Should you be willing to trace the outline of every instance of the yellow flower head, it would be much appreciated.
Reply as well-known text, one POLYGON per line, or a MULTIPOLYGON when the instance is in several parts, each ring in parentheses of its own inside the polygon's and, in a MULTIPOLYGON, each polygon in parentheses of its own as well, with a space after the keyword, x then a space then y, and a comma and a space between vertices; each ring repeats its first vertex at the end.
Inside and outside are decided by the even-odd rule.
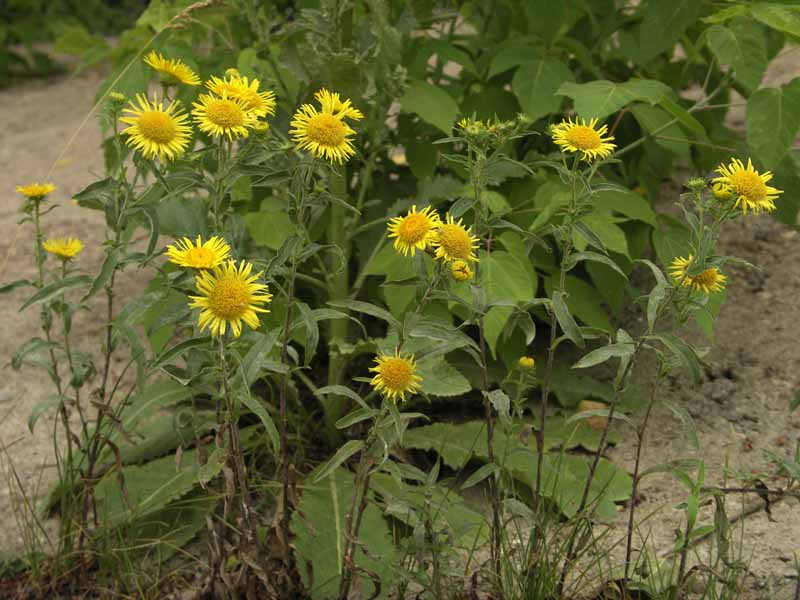
POLYGON ((42 183, 36 182, 22 186, 16 186, 16 191, 31 200, 41 200, 57 189, 55 185, 51 183, 42 183))
POLYGON ((416 393, 422 380, 420 376, 416 375, 416 366, 413 355, 402 357, 397 350, 394 356, 382 354, 375 358, 375 366, 369 369, 376 374, 370 382, 373 387, 391 401, 396 401, 399 396, 401 402, 405 400, 405 394, 408 393, 412 395, 416 393))
POLYGON ((192 112, 194 119, 201 131, 205 132, 214 137, 226 135, 230 140, 240 137, 247 137, 250 129, 256 125, 256 114, 246 108, 246 103, 242 99, 228 97, 224 92, 221 97, 209 94, 200 94, 199 101, 193 103, 194 108, 192 112))
POLYGON ((714 179, 713 183, 727 184, 736 196, 736 206, 741 207, 743 214, 747 213, 748 209, 757 214, 763 211, 775 211, 774 201, 783 191, 767 185, 773 176, 769 171, 762 174, 755 170, 749 158, 746 168, 741 160, 732 157, 730 165, 721 165, 716 169, 720 176, 714 179))
POLYGON ((435 258, 445 261, 461 260, 475 262, 479 260, 473 252, 478 246, 480 240, 475 236, 471 235, 471 228, 465 228, 461 218, 456 223, 452 216, 448 214, 445 223, 440 224, 432 240, 432 244, 435 249, 435 258))
POLYGON ((524 356, 519 358, 518 365, 521 369, 526 370, 530 370, 534 368, 535 364, 535 358, 528 356, 524 356))
POLYGON ((200 84, 200 80, 193 70, 180 60, 174 59, 167 59, 155 51, 151 51, 144 59, 144 62, 157 71, 165 82, 170 83, 180 83, 195 86, 200 84))
POLYGON ((53 238, 43 242, 42 246, 44 250, 59 257, 64 260, 70 260, 83 250, 83 244, 79 238, 53 238))
POLYGON ((434 238, 436 229, 440 224, 439 214, 429 206, 417 212, 416 205, 412 205, 411 209, 405 216, 392 218, 388 223, 389 238, 394 238, 394 249, 406 256, 410 254, 415 255, 416 250, 424 251, 434 238))
POLYGON ((242 101, 246 110, 253 112, 257 116, 264 117, 275 114, 275 94, 270 90, 259 91, 260 82, 257 78, 249 81, 247 77, 236 74, 227 75, 225 79, 221 79, 214 76, 205 84, 211 93, 220 97, 224 95, 230 99, 242 101))
POLYGON ((356 132, 346 123, 345 119, 360 120, 364 115, 357 109, 353 108, 349 99, 342 101, 337 93, 332 93, 323 88, 314 95, 320 106, 320 110, 309 104, 303 104, 296 112, 291 123, 292 128, 290 133, 298 148, 310 151, 315 158, 323 158, 332 162, 343 163, 356 153, 351 139, 356 132))
POLYGON ((474 274, 469 265, 469 263, 463 260, 455 260, 450 264, 451 274, 454 280, 460 282, 464 282, 473 279, 474 274))
POLYGON ((722 182, 718 182, 713 185, 712 189, 712 193, 715 199, 724 202, 730 200, 733 196, 733 191, 730 186, 722 182))
POLYGON ((147 158, 151 159, 157 157, 161 159, 173 160, 184 152, 190 141, 191 128, 188 122, 188 116, 182 111, 178 109, 178 103, 173 100, 165 110, 163 102, 159 102, 157 94, 151 102, 145 95, 137 95, 138 107, 131 101, 129 108, 125 108, 123 112, 126 116, 121 117, 120 121, 130 126, 121 132, 127 136, 127 145, 139 151, 147 158))
POLYGON ((196 286, 201 296, 191 296, 190 308, 200 308, 199 325, 201 330, 210 329, 212 336, 224 335, 229 324, 235 338, 240 337, 242 330, 242 321, 255 330, 260 326, 258 312, 266 313, 270 311, 258 305, 270 302, 273 296, 267 292, 267 285, 256 283, 262 272, 251 275, 253 265, 246 261, 241 261, 238 266, 232 259, 210 271, 202 270, 196 277, 196 286))
POLYGON ((201 238, 198 234, 195 244, 187 237, 176 241, 175 245, 169 245, 165 253, 171 262, 180 266, 201 269, 210 269, 216 267, 229 258, 230 248, 223 238, 215 236, 203 243, 201 238))
POLYGON ((617 146, 612 143, 615 137, 607 135, 607 128, 605 124, 597 128, 597 118, 590 119, 588 126, 585 120, 576 118, 574 122, 570 119, 552 127, 552 139, 560 148, 562 152, 580 152, 583 160, 591 161, 597 157, 605 160, 617 146))
POLYGON ((695 291, 701 291, 707 295, 713 292, 718 292, 723 290, 725 286, 727 278, 715 267, 708 268, 697 275, 690 275, 688 272, 693 260, 693 254, 686 257, 678 257, 673 260, 669 269, 672 277, 676 282, 695 291))
POLYGON ((119 108, 123 106, 127 99, 124 93, 113 91, 108 94, 109 101, 115 108, 119 108))

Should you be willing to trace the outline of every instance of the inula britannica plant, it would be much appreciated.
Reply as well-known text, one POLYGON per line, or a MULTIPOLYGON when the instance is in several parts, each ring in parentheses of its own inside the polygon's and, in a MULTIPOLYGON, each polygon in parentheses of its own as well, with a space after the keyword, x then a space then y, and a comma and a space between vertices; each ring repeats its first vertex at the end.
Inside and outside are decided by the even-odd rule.
POLYGON ((33 233, 32 277, 7 283, 1 291, 24 290, 21 310, 39 310, 40 329, 15 352, 11 367, 41 369, 53 387, 29 417, 30 431, 51 427, 56 479, 46 497, 23 505, 19 521, 28 525, 29 594, 53 598, 99 590, 100 597, 163 598, 167 591, 189 586, 197 598, 488 598, 514 600, 593 598, 739 598, 749 572, 726 500, 731 491, 766 500, 797 496, 798 456, 773 456, 774 479, 711 471, 684 405, 670 398, 668 381, 696 387, 713 359, 714 326, 727 294, 755 266, 728 254, 724 231, 771 216, 796 225, 800 177, 793 142, 800 126, 800 83, 759 89, 765 67, 784 42, 799 37, 800 14, 787 4, 750 3, 588 2, 568 6, 539 2, 438 3, 325 0, 295 5, 247 0, 189 3, 154 1, 115 48, 86 31, 84 60, 113 63, 96 99, 106 173, 70 199, 105 228, 101 238, 85 236, 52 208, 71 198, 58 180, 17 186, 22 228, 33 233), (647 515, 638 514, 644 477, 666 472, 685 493, 667 528, 676 532, 670 548, 652 548, 647 515), (662 410, 684 424, 686 457, 664 463, 647 443, 662 410), (748 131, 738 137, 724 117, 744 97, 748 131), (88 315, 100 336, 89 344, 75 332, 88 315), (630 441, 629 465, 608 451, 630 441), (55 535, 40 526, 43 515, 59 517, 55 535), (778 124, 763 116, 778 111, 789 115, 778 124))

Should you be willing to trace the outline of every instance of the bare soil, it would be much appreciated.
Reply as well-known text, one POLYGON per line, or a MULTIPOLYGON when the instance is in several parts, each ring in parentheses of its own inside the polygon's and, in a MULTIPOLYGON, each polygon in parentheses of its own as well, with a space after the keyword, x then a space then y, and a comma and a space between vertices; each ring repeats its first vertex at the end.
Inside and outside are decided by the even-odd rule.
MULTIPOLYGON (((762 453, 792 454, 800 436, 800 413, 789 414, 789 399, 800 390, 800 369, 798 301, 800 286, 800 235, 768 217, 739 219, 724 231, 720 249, 760 266, 760 272, 731 268, 727 300, 718 322, 716 342, 707 360, 712 364, 699 388, 678 377, 664 384, 660 398, 682 405, 696 421, 709 485, 719 484, 724 470, 761 474, 772 472, 762 453)), ((83 124, 92 105, 100 76, 92 74, 31 83, 0 91, 0 160, 4 166, 0 174, 0 283, 34 275, 32 225, 18 225, 20 199, 13 186, 37 180, 53 180, 59 188, 49 201, 59 207, 45 218, 45 234, 80 236, 87 247, 76 263, 88 272, 96 271, 102 261, 103 215, 76 207, 69 199, 102 172, 99 130, 93 117, 83 124), (67 143, 80 128, 80 132, 69 147, 67 143)), ((17 311, 30 290, 19 289, 0 298, 0 318, 4 342, 0 348, 0 364, 5 369, 0 384, 0 463, 6 481, 0 482, 0 556, 18 553, 24 549, 23 539, 14 524, 19 495, 16 484, 10 487, 12 468, 28 495, 41 495, 55 478, 52 444, 53 414, 44 414, 31 434, 26 423, 33 407, 53 393, 52 385, 39 371, 26 367, 16 372, 7 366, 17 346, 40 330, 37 310, 17 311)), ((794 596, 793 558, 800 550, 800 523, 797 500, 787 500, 773 506, 771 518, 762 510, 745 518, 744 548, 751 574, 746 598, 788 599, 794 596)), ((669 476, 653 476, 643 481, 638 515, 654 514, 638 531, 660 554, 671 549, 683 513, 675 506, 685 498, 685 490, 669 476)), ((690 454, 681 423, 661 404, 655 411, 643 453, 644 468, 690 454)), ((76 342, 81 349, 99 354, 103 334, 100 303, 78 318, 74 330, 80 334, 76 342)), ((635 447, 633 436, 623 435, 623 441, 608 453, 612 459, 632 471, 635 447)), ((767 80, 784 83, 788 73, 799 72, 797 52, 774 68, 767 80)), ((147 277, 134 271, 120 277, 121 293, 133 292, 147 277)), ((731 496, 728 510, 733 516, 745 503, 748 507, 758 498, 731 496)), ((700 511, 706 523, 713 515, 710 506, 700 511)), ((764 476, 768 486, 783 485, 764 476)), ((612 558, 618 565, 622 556, 616 550, 612 558)), ((620 525, 626 508, 620 507, 620 525)))

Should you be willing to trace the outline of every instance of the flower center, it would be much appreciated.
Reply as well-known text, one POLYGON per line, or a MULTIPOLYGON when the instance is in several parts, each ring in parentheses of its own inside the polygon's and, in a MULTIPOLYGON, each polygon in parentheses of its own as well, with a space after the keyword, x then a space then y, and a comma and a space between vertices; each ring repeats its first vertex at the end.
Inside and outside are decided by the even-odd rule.
POLYGON ((313 116, 309 119, 306 127, 307 133, 307 137, 312 141, 324 146, 333 147, 338 146, 344 142, 347 131, 346 127, 342 121, 332 115, 325 113, 320 113, 313 116))
POLYGON ((232 101, 227 99, 215 99, 206 104, 206 114, 208 119, 216 125, 222 128, 231 128, 243 126, 245 120, 243 111, 239 105, 232 101))
POLYGON ((408 361, 401 358, 392 357, 385 361, 382 366, 380 374, 385 384, 389 389, 396 390, 406 390, 411 383, 414 371, 412 366, 408 361))
POLYGON ((440 245, 444 249, 448 256, 463 259, 468 259, 472 251, 472 243, 470 237, 465 230, 461 226, 453 224, 445 224, 440 227, 438 236, 440 245))
POLYGON ((575 147, 581 150, 593 150, 599 148, 602 143, 600 135, 592 128, 580 125, 574 127, 565 133, 565 139, 575 147))
POLYGON ((422 241, 430 230, 428 219, 424 216, 418 213, 409 215, 403 219, 398 228, 398 237, 404 242, 410 244, 414 244, 422 241))
POLYGON ((162 111, 146 111, 139 117, 138 126, 142 136, 153 142, 160 144, 168 144, 176 137, 177 129, 174 121, 170 115, 162 111))
POLYGON ((195 267, 208 269, 214 267, 216 256, 214 252, 202 246, 200 247, 194 247, 188 250, 186 254, 186 261, 195 267))
POLYGON ((214 315, 225 320, 232 320, 241 317, 246 311, 250 303, 251 295, 246 283, 237 277, 226 276, 218 279, 213 289, 208 295, 208 301, 209 307, 214 315))
POLYGON ((767 194, 766 186, 760 176, 755 172, 744 170, 740 170, 733 173, 729 178, 738 195, 744 197, 748 200, 754 202, 758 202, 764 199, 767 194))
POLYGON ((711 287, 716 283, 717 279, 718 270, 715 268, 710 268, 691 278, 695 283, 707 287, 711 287))

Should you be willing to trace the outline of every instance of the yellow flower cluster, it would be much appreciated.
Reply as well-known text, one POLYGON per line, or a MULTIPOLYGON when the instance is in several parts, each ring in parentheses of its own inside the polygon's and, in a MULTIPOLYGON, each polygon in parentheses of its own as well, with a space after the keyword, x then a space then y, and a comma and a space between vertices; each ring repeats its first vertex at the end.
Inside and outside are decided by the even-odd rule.
POLYGON ((190 308, 200 308, 199 325, 201 330, 210 329, 213 337, 225 334, 229 325, 234 337, 241 336, 243 322, 255 329, 259 329, 260 323, 257 313, 270 312, 260 306, 271 301, 272 297, 266 285, 257 283, 263 272, 252 273, 253 265, 247 261, 236 262, 230 258, 230 247, 222 237, 214 236, 204 242, 198 235, 195 242, 188 238, 184 238, 167 247, 165 254, 171 262, 181 267, 199 269, 194 281, 200 296, 191 296, 190 308))
POLYGON ((406 215, 392 218, 388 225, 388 238, 394 238, 394 248, 405 256, 410 254, 414 257, 416 250, 425 251, 430 250, 435 258, 448 265, 455 281, 466 281, 474 277, 468 263, 480 261, 474 252, 479 244, 479 239, 473 235, 470 228, 464 226, 462 219, 456 220, 448 214, 443 222, 433 207, 427 207, 418 212, 415 204, 406 215))
MULTIPOLYGON (((251 131, 261 133, 270 129, 266 117, 275 115, 276 101, 273 91, 260 89, 260 81, 243 76, 235 69, 228 69, 223 78, 213 76, 204 84, 209 93, 201 93, 192 106, 191 117, 198 129, 214 138, 227 138, 231 140, 248 137, 251 131)), ((303 104, 296 112, 291 123, 290 135, 300 149, 309 151, 313 156, 342 164, 356 153, 352 142, 355 131, 348 125, 347 120, 360 120, 364 115, 347 99, 342 99, 339 94, 323 88, 315 94, 319 109, 310 104, 303 104)), ((150 98, 142 94, 123 111, 124 115, 120 120, 129 126, 121 132, 127 136, 127 144, 148 158, 171 161, 184 153, 191 142, 191 127, 188 122, 189 116, 181 109, 178 101, 166 102, 155 94, 150 98)), ((179 60, 166 58, 154 51, 143 60, 158 72, 165 85, 181 84, 200 85, 200 79, 191 68, 179 60)))

